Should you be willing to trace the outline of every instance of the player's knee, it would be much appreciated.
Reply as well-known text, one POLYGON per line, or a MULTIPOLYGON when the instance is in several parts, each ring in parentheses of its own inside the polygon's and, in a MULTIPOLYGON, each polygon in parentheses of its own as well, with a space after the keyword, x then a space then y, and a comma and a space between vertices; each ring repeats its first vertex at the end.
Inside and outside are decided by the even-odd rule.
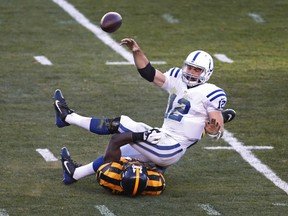
POLYGON ((119 133, 118 129, 120 124, 120 121, 121 117, 117 117, 113 119, 106 119, 106 125, 111 134, 119 133))

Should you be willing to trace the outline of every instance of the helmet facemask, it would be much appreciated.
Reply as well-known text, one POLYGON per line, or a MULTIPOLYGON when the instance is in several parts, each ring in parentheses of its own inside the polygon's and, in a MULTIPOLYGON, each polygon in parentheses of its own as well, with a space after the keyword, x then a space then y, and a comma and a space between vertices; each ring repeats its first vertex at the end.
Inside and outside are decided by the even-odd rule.
POLYGON ((206 72, 205 68, 201 67, 200 67, 197 65, 192 64, 185 61, 182 68, 182 77, 183 81, 187 84, 188 87, 192 87, 201 84, 203 81, 203 77, 205 76, 206 72), (197 70, 199 70, 202 72, 198 75, 195 75, 188 72, 187 71, 187 67, 193 67, 197 70))
POLYGON ((182 80, 186 83, 188 87, 193 87, 207 82, 212 74, 213 72, 213 60, 211 56, 207 53, 203 51, 195 51, 191 53, 190 53, 184 62, 182 69, 182 80), (189 67, 194 67, 194 70, 199 70, 198 73, 199 75, 190 74, 192 73, 187 71, 188 66, 189 67))

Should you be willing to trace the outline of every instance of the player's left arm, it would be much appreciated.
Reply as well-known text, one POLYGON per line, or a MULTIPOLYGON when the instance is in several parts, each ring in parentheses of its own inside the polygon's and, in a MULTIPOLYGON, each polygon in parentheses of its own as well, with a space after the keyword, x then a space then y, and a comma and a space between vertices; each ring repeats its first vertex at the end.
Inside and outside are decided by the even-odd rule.
POLYGON ((224 130, 224 122, 223 117, 221 111, 213 111, 208 114, 209 116, 209 120, 205 125, 205 130, 207 134, 214 138, 220 139, 219 138, 223 136, 224 130))
POLYGON ((213 138, 218 139, 222 137, 224 132, 224 121, 222 113, 222 111, 226 104, 227 100, 226 93, 222 90, 214 90, 212 93, 208 94, 209 103, 208 108, 208 122, 206 122, 205 126, 205 130, 208 135, 213 138))

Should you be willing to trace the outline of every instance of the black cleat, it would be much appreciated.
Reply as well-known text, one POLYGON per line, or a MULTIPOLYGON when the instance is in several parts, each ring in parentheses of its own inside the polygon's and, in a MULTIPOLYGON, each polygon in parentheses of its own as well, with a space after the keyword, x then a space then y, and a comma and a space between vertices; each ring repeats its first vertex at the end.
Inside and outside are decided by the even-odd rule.
POLYGON ((227 109, 222 111, 222 115, 224 120, 224 123, 226 123, 230 122, 235 118, 236 114, 236 112, 232 109, 227 109))
POLYGON ((73 113, 74 111, 68 107, 68 105, 66 102, 60 89, 56 89, 53 98, 54 103, 53 103, 56 113, 56 125, 60 128, 71 125, 69 123, 65 122, 65 119, 67 115, 73 113))
POLYGON ((70 155, 67 148, 65 147, 63 147, 60 152, 62 165, 63 171, 63 183, 67 185, 75 182, 78 181, 74 179, 73 176, 74 173, 76 168, 81 166, 81 164, 79 164, 71 159, 70 155))

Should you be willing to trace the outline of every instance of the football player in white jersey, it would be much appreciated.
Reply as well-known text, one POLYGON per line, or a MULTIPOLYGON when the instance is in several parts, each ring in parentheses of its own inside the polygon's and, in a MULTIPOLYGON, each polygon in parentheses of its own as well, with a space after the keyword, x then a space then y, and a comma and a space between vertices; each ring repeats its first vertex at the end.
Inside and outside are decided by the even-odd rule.
MULTIPOLYGON (((132 51, 136 67, 143 78, 153 83, 157 86, 165 90, 169 93, 169 98, 164 120, 161 130, 161 137, 156 145, 144 142, 139 142, 131 146, 147 157, 152 161, 161 166, 167 167, 177 162, 185 152, 187 148, 199 141, 201 139, 205 124, 209 123, 213 119, 219 126, 219 130, 215 133, 209 135, 219 139, 223 135, 224 129, 224 123, 221 111, 222 111, 227 101, 225 91, 213 84, 207 83, 213 72, 214 65, 212 57, 205 51, 198 50, 190 53, 184 62, 183 68, 173 68, 164 73, 153 67, 143 52, 134 39, 126 38, 121 41, 121 45, 126 45, 132 51)), ((124 118, 122 123, 120 120, 120 128, 126 131, 139 132, 134 130, 133 122, 125 123, 124 118)))
MULTIPOLYGON (((126 38, 121 41, 121 45, 126 45, 132 51, 136 67, 141 76, 148 81, 165 90, 169 93, 168 103, 163 124, 161 128, 155 129, 141 122, 136 122, 127 116, 122 115, 121 117, 114 119, 106 119, 85 117, 77 114, 68 107, 60 90, 56 90, 54 96, 54 105, 56 112, 56 126, 61 127, 71 125, 79 126, 92 132, 98 134, 106 134, 121 133, 126 135, 121 142, 109 142, 105 156, 107 161, 119 161, 121 156, 129 156, 144 161, 151 161, 157 165, 165 168, 174 164, 182 157, 188 148, 200 140, 204 131, 213 138, 218 139, 223 135, 224 129, 224 122, 222 112, 227 100, 225 91, 213 84, 207 83, 213 72, 214 67, 212 58, 207 52, 199 50, 191 52, 187 57, 183 64, 182 68, 175 67, 164 73, 153 67, 134 39, 126 38), (125 140, 129 140, 130 144, 125 143, 125 140)), ((103 163, 103 158, 81 167, 73 167, 73 161, 69 158, 62 157, 63 170, 64 176, 64 183, 69 184, 70 180, 73 182, 85 176, 95 173, 99 164, 103 163)), ((230 118, 226 119, 227 123, 235 117, 235 112, 228 109, 230 118)))

